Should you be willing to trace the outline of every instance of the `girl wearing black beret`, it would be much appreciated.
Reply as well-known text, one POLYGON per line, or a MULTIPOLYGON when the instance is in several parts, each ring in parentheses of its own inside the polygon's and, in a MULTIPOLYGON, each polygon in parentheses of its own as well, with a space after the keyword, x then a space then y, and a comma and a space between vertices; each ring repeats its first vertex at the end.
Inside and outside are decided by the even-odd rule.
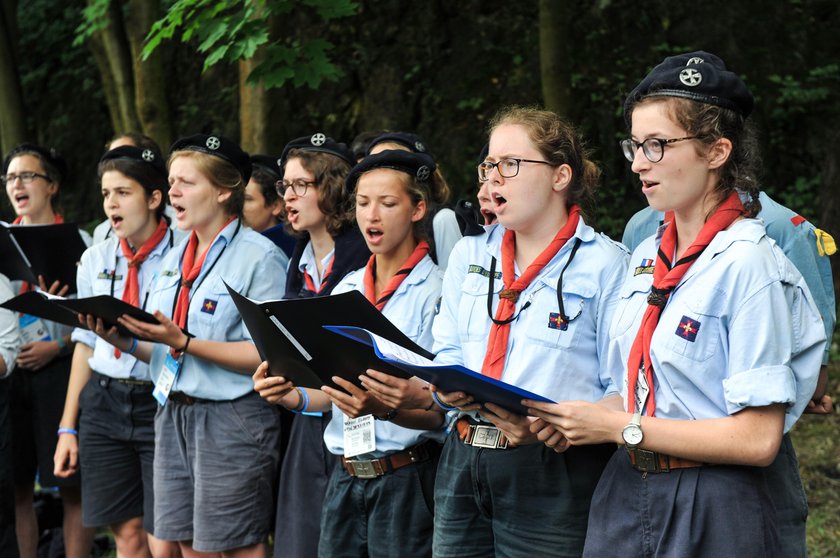
POLYGON ((624 109, 631 136, 620 144, 651 207, 666 214, 663 226, 634 250, 610 331, 608 369, 623 395, 602 406, 576 402, 551 405, 532 403, 533 413, 547 421, 539 435, 559 451, 571 445, 611 442, 623 445, 612 457, 593 496, 584 556, 633 556, 752 557, 791 556, 780 548, 775 509, 768 490, 766 468, 775 460, 783 435, 794 425, 815 391, 826 335, 803 278, 766 234, 762 222, 753 218, 758 210, 757 160, 748 119, 753 99, 742 80, 711 53, 696 52, 666 58, 628 96, 624 109))

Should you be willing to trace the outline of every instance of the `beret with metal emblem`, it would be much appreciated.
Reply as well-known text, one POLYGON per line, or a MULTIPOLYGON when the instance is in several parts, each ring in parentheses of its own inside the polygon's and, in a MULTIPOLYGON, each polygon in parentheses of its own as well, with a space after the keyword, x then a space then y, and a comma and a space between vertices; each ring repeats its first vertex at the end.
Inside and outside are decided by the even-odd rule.
POLYGON ((161 154, 151 149, 145 148, 141 148, 134 146, 124 145, 108 151, 103 154, 99 162, 102 163, 108 160, 123 159, 135 160, 146 164, 165 177, 167 176, 167 170, 161 154))
POLYGON ((289 152, 294 149, 311 152, 317 152, 330 154, 346 161, 351 167, 357 163, 353 153, 345 143, 338 142, 322 133, 316 133, 311 135, 297 138, 289 142, 284 148, 278 163, 281 168, 285 165, 289 152))
POLYGON ((486 143, 480 152, 478 159, 478 165, 481 165, 486 159, 489 153, 489 143, 486 143))
POLYGON ((373 148, 377 145, 383 143, 394 143, 405 147, 409 150, 416 153, 427 153, 428 150, 424 143, 418 135, 406 132, 388 132, 378 136, 371 141, 368 147, 366 155, 370 155, 373 148))
POLYGON ((746 85, 738 75, 726 69, 725 63, 716 55, 702 51, 696 51, 667 58, 653 69, 631 92, 626 98, 624 106, 625 119, 629 126, 629 116, 634 105, 643 98, 659 96, 684 98, 723 107, 737 112, 745 118, 753 111, 754 99, 746 85))
POLYGON ((239 172, 243 179, 243 186, 249 181, 251 173, 251 160, 249 156, 236 142, 219 135, 196 134, 191 136, 182 138, 173 143, 170 149, 170 154, 179 151, 195 151, 218 157, 232 164, 239 172))
POLYGON ((258 167, 266 170, 277 177, 277 179, 282 179, 282 170, 279 164, 279 160, 275 157, 262 154, 257 154, 255 155, 251 155, 251 163, 254 170, 258 167))
POLYGON ((352 192, 362 174, 378 168, 385 168, 399 171, 415 178, 418 182, 422 183, 430 181, 436 168, 434 160, 431 156, 425 153, 416 153, 400 150, 386 150, 366 157, 352 169, 346 180, 347 191, 352 192))

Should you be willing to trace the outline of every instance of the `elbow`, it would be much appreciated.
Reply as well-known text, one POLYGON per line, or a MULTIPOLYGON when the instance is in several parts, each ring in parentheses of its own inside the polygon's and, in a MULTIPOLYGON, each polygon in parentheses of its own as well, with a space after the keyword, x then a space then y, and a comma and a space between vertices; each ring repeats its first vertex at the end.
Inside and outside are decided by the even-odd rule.
POLYGON ((778 455, 781 443, 781 437, 777 436, 766 436, 757 439, 751 445, 745 460, 745 464, 761 467, 766 467, 772 464, 778 455))

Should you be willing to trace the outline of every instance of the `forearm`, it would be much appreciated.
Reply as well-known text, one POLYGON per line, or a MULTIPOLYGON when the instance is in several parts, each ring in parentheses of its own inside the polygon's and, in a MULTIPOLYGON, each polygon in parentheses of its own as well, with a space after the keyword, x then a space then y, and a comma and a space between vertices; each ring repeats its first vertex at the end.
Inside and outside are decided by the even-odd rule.
MULTIPOLYGON (((210 361, 224 368, 250 376, 259 365, 261 360, 254 344, 249 341, 223 342, 192 338, 187 347, 186 354, 195 357, 210 361)), ((183 349, 182 345, 176 349, 183 349)))
POLYGON ((402 427, 421 430, 438 430, 443 426, 445 417, 443 413, 435 410, 429 411, 419 409, 415 410, 400 410, 396 416, 390 421, 402 427))
POLYGON ((76 428, 79 414, 79 403, 80 393, 89 380, 92 374, 88 361, 93 353, 93 349, 87 345, 81 343, 77 343, 73 353, 70 373, 65 401, 64 410, 58 427, 67 428, 76 428))
MULTIPOLYGON (((676 420, 642 416, 641 423, 644 436, 640 448, 707 463, 768 466, 777 454, 783 433, 784 421, 784 405, 778 404, 769 406, 748 408, 732 416, 715 419, 693 420, 676 420)), ((619 413, 614 428, 616 442, 621 443, 621 431, 631 415, 619 413)))

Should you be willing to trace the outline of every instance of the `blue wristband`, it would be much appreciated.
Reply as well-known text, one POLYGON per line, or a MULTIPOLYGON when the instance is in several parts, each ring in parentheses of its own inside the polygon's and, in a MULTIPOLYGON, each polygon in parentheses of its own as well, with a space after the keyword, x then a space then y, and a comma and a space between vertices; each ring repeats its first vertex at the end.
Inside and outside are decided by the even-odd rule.
POLYGON ((78 436, 78 432, 76 429, 72 428, 58 428, 57 433, 57 435, 68 434, 76 436, 78 436))
POLYGON ((439 407, 445 411, 450 411, 457 410, 457 407, 452 407, 447 405, 440 400, 438 396, 437 392, 432 392, 432 397, 434 401, 439 407))
POLYGON ((129 349, 123 351, 133 356, 138 346, 138 341, 136 337, 132 339, 132 343, 129 349))
POLYGON ((298 414, 306 414, 310 402, 309 397, 304 388, 295 387, 300 397, 300 400, 297 407, 294 409, 290 409, 291 412, 298 414))

